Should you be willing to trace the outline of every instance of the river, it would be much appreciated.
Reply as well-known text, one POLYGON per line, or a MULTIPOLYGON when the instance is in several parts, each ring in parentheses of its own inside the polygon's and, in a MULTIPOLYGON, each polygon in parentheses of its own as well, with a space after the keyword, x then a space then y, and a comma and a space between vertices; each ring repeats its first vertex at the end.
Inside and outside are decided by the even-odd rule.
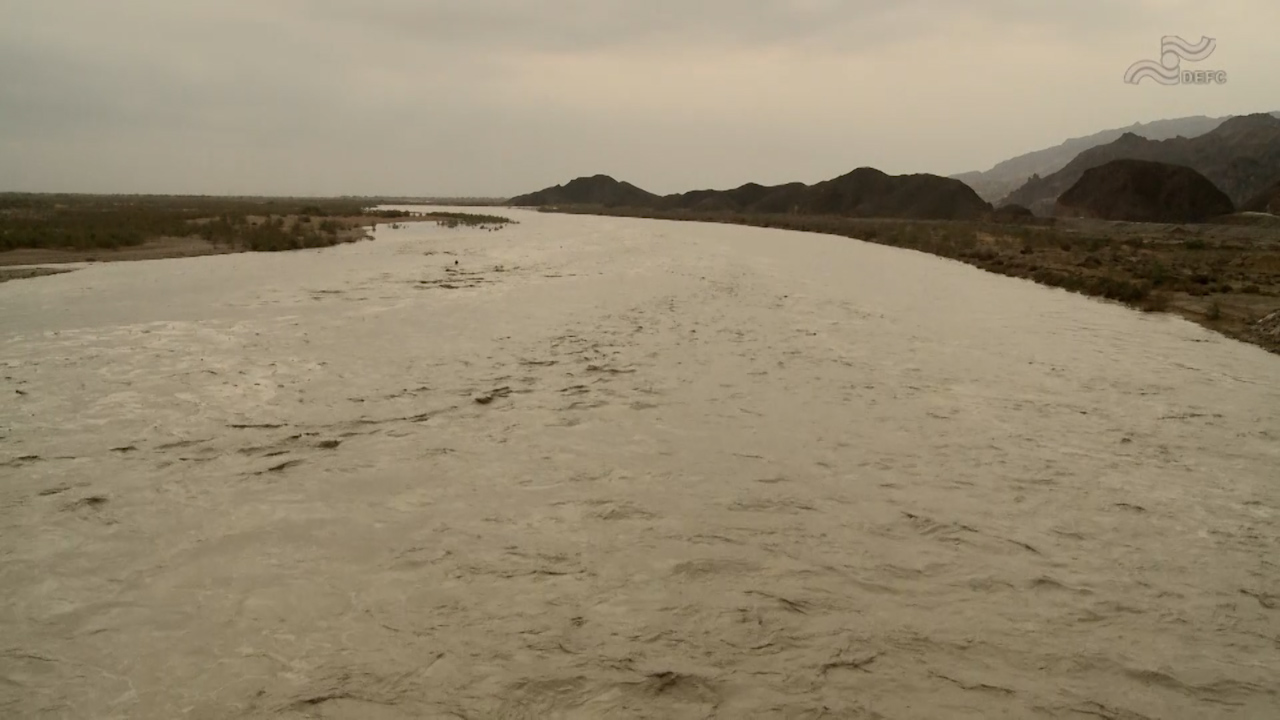
POLYGON ((520 223, 495 231, 416 224, 378 229, 376 240, 320 250, 100 264, 70 273, 0 284, 0 716, 19 718, 1115 718, 1280 717, 1280 358, 1171 316, 1150 315, 918 253, 833 237, 733 226, 509 211, 520 223))

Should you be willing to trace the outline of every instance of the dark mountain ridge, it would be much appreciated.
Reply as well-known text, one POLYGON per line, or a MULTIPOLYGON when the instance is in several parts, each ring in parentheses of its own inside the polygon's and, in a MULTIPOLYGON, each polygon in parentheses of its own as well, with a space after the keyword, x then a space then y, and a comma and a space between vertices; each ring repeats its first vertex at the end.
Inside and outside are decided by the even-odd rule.
MULTIPOLYGON (((1128 132, 1152 140, 1163 140, 1178 137, 1193 138, 1212 131, 1232 116, 1221 117, 1193 116, 1133 124, 1127 127, 1106 130, 1086 136, 1069 139, 1056 146, 1023 154, 998 163, 989 170, 963 173, 951 176, 972 186, 983 199, 993 202, 1001 200, 1020 187, 1034 175, 1047 176, 1060 170, 1083 151, 1112 142, 1128 132)), ((1280 117, 1280 112, 1274 112, 1275 117, 1280 117)))
POLYGON ((989 214, 993 208, 962 181, 925 174, 891 176, 873 168, 863 167, 836 178, 811 185, 797 182, 774 186, 748 183, 732 190, 700 190, 663 196, 654 195, 629 184, 601 175, 577 179, 567 184, 512 198, 507 204, 515 206, 592 205, 662 210, 719 211, 774 214, 778 213, 914 219, 977 219, 989 214))
POLYGON ((1208 133, 1194 138, 1181 137, 1160 141, 1150 140, 1132 133, 1126 133, 1113 142, 1084 151, 1061 170, 1045 177, 1033 177, 999 204, 1022 204, 1041 215, 1051 214, 1057 199, 1089 170, 1119 159, 1147 160, 1189 167, 1203 175, 1229 196, 1235 204, 1243 205, 1280 178, 1280 119, 1270 114, 1261 113, 1230 118, 1208 133))
POLYGON ((593 176, 577 178, 563 185, 558 185, 511 199, 506 204, 518 206, 537 206, 571 204, 581 204, 598 205, 606 207, 646 207, 657 200, 658 196, 643 190, 627 182, 620 182, 607 175, 598 174, 593 176))
POLYGON ((1060 216, 1136 222, 1165 223, 1195 223, 1235 212, 1231 199, 1200 173, 1188 167, 1144 160, 1120 159, 1084 171, 1081 178, 1057 199, 1056 214, 1060 216))

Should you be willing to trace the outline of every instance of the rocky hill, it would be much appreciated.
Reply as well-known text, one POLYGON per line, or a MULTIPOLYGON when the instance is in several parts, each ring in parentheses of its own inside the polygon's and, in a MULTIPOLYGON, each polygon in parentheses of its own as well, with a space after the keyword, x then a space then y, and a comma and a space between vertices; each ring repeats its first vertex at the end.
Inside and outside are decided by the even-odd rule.
POLYGON ((1001 204, 1019 204, 1030 208, 1038 214, 1051 214, 1057 198, 1080 179, 1086 171, 1118 159, 1137 159, 1186 166, 1202 174, 1228 195, 1234 203, 1243 204, 1280 178, 1280 119, 1270 114, 1257 114, 1231 118, 1206 134, 1193 138, 1177 138, 1161 141, 1153 141, 1128 132, 1114 142, 1087 150, 1079 155, 1061 170, 1045 177, 1034 177, 1003 200, 1001 204))
POLYGON ((629 185, 606 178, 611 185, 592 177, 589 186, 583 179, 512 199, 510 205, 597 205, 706 212, 735 212, 757 214, 781 213, 862 217, 926 219, 974 219, 986 216, 993 208, 961 181, 927 174, 892 176, 875 169, 863 167, 839 177, 809 186, 802 183, 768 186, 751 183, 726 191, 702 190, 657 197, 629 185), (618 190, 622 185, 643 194, 618 190))
POLYGON ((837 178, 813 185, 799 201, 800 212, 858 217, 950 219, 975 219, 991 212, 992 207, 965 184, 957 180, 926 174, 890 176, 876 169, 863 167, 837 178))
POLYGON ((951 176, 970 185, 984 199, 993 203, 1006 197, 1034 175, 1045 176, 1059 171, 1081 153, 1088 149, 1113 142, 1128 132, 1152 140, 1164 140, 1181 136, 1189 138, 1200 136, 1217 128, 1227 117, 1192 116, 1188 117, 1155 121, 1148 123, 1135 123, 1129 127, 1105 130, 1088 136, 1069 139, 1057 146, 1028 153, 1003 161, 986 171, 964 173, 951 176))
POLYGON ((1247 212, 1261 212, 1280 215, 1280 179, 1275 184, 1262 191, 1241 206, 1241 210, 1247 212))
POLYGON ((801 183, 793 183, 776 186, 763 186, 756 183, 748 183, 735 189, 726 191, 700 190, 666 196, 659 201, 657 208, 667 210, 686 210, 704 212, 728 211, 739 212, 792 212, 797 210, 796 203, 808 186, 801 183))
POLYGON ((1084 171, 1080 179, 1056 201, 1056 215, 1136 222, 1177 223, 1201 222, 1234 212, 1234 206, 1230 198, 1205 177, 1191 168, 1180 165, 1122 158, 1084 171))
POLYGON ((510 199, 507 204, 513 206, 588 205, 597 205, 607 207, 649 207, 660 198, 627 182, 622 182, 603 174, 593 176, 577 178, 564 185, 559 185, 510 199))

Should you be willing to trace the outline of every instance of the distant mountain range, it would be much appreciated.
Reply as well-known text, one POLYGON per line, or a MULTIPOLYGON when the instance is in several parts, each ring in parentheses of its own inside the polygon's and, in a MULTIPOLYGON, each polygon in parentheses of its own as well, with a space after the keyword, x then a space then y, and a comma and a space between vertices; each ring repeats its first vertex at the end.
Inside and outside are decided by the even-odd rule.
POLYGON ((819 214, 864 217, 927 219, 976 219, 989 215, 993 208, 968 186, 958 180, 925 174, 891 176, 873 168, 863 167, 836 178, 811 185, 797 182, 776 186, 766 186, 750 183, 732 190, 701 190, 665 196, 659 196, 605 175, 578 178, 568 183, 510 199, 507 204, 516 206, 589 205, 642 209, 714 212, 819 214))
POLYGON ((1230 118, 1211 131, 1193 138, 1181 137, 1158 141, 1127 133, 1110 143, 1085 150, 1058 171, 1043 177, 1034 176, 998 204, 1015 204, 1027 207, 1040 216, 1053 214, 1057 200, 1089 170, 1119 159, 1145 160, 1189 167, 1204 175, 1237 205, 1243 205, 1280 179, 1280 118, 1270 114, 1261 113, 1230 118))
POLYGON ((1152 140, 1164 140, 1179 137, 1194 138, 1214 130, 1230 117, 1195 116, 1135 124, 1128 127, 1107 130, 1084 137, 1070 139, 1057 146, 1021 155, 999 163, 989 170, 982 172, 969 172, 951 176, 970 185, 983 199, 997 204, 1034 175, 1045 176, 1061 170, 1078 155, 1088 149, 1113 142, 1128 133, 1152 140))
POLYGON ((593 175, 510 199, 508 206, 588 206, 642 210, 768 214, 802 214, 911 219, 964 220, 985 218, 1012 219, 1030 211, 1036 215, 1072 214, 1141 216, 1144 203, 1156 202, 1138 192, 1134 184, 1159 179, 1161 197, 1173 204, 1164 209, 1176 215, 1186 210, 1190 217, 1223 210, 1220 203, 1189 175, 1165 168, 1157 172, 1140 164, 1116 164, 1092 177, 1073 199, 1081 202, 1059 205, 1059 199, 1094 169, 1119 160, 1139 160, 1192 169, 1223 193, 1233 207, 1264 212, 1280 211, 1280 113, 1263 113, 1223 118, 1193 117, 1155 122, 1070 140, 1059 146, 1005 161, 986 173, 969 173, 949 178, 926 174, 892 176, 865 166, 833 179, 809 185, 797 182, 769 187, 751 182, 731 190, 700 190, 661 196, 606 175, 593 175), (1111 212, 1100 192, 1138 193, 1117 202, 1128 210, 1111 212), (1008 184, 1012 186, 992 207, 991 194, 1008 184))

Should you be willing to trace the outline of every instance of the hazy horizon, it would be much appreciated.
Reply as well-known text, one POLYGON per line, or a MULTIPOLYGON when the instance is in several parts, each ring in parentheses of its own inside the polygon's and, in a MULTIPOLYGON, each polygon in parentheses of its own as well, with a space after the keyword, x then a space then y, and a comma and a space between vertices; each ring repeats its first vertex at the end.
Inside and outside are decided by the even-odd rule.
POLYGON ((624 3, 551 0, 535 8, 510 0, 459 3, 403 0, 284 0, 267 6, 236 0, 183 2, 58 0, 42 3, 0 1, 0 191, 253 195, 507 197, 601 172, 657 193, 827 179, 864 165, 895 173, 984 171, 1001 160, 1110 128, 1192 115, 1221 116, 1280 110, 1280 4, 1270 0, 1227 0, 1215 4, 1177 0, 1086 0, 1073 4, 987 0, 977 2, 788 0, 624 3), (1205 61, 1184 68, 1227 71, 1227 84, 1202 86, 1126 85, 1122 74, 1134 61, 1159 58, 1160 37, 1216 38, 1217 50, 1205 61))

